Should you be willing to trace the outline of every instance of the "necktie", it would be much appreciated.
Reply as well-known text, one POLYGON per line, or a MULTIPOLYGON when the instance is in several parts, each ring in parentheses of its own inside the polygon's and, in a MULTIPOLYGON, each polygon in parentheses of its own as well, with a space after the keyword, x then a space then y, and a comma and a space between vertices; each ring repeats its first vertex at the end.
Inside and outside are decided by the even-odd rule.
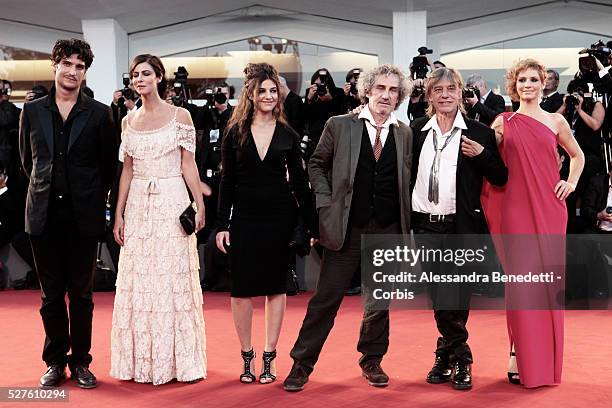
POLYGON ((373 149, 375 160, 378 161, 382 152, 383 147, 381 141, 380 135, 383 128, 382 126, 376 126, 376 135, 374 144, 373 149))
POLYGON ((456 127, 452 132, 446 139, 443 146, 440 148, 438 147, 437 136, 436 131, 432 129, 433 133, 433 144, 435 152, 435 156, 432 165, 429 180, 428 200, 435 204, 439 204, 439 176, 441 156, 442 152, 447 146, 456 134, 460 129, 456 127))

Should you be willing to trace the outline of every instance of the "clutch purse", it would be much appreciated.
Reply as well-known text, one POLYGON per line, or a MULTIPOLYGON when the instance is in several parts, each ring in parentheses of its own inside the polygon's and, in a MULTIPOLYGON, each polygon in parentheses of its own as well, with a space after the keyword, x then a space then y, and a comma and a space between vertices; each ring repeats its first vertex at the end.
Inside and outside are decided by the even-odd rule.
POLYGON ((307 256, 310 252, 310 235, 304 222, 302 217, 298 216, 296 223, 294 227, 289 245, 289 247, 295 251, 295 253, 301 257, 307 256))
POLYGON ((180 224, 187 235, 192 235, 195 231, 196 226, 195 219, 196 211, 194 202, 192 202, 181 214, 179 217, 180 224))

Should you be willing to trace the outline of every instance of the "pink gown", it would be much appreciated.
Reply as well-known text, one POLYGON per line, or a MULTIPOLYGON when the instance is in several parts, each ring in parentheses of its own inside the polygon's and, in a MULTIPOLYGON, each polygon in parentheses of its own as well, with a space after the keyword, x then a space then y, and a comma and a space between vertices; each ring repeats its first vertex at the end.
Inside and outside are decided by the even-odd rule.
MULTIPOLYGON (((526 115, 511 112, 502 114, 504 123, 504 139, 500 146, 500 153, 508 167, 509 179, 505 187, 485 186, 482 199, 484 211, 505 273, 512 274, 527 270, 539 271, 556 264, 558 275, 564 275, 565 253, 565 237, 567 214, 565 203, 555 197, 554 187, 560 179, 556 152, 557 136, 544 124, 526 115)), ((561 383, 563 352, 564 314, 562 309, 541 307, 542 303, 555 304, 562 292, 563 284, 562 280, 552 285, 522 287, 520 291, 516 285, 506 284, 507 324, 511 344, 514 344, 521 383, 528 388, 561 383), (523 308, 540 310, 520 310, 523 305, 537 303, 539 307, 528 306, 523 308)))

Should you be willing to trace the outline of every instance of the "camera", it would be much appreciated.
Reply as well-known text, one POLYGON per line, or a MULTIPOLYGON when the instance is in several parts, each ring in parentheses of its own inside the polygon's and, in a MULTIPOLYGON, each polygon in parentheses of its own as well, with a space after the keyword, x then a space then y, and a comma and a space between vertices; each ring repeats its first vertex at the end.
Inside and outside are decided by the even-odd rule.
POLYGON ((322 96, 326 95, 328 90, 327 87, 328 79, 328 75, 327 71, 323 70, 319 70, 321 71, 318 71, 318 79, 319 77, 321 83, 317 84, 317 88, 316 93, 318 96, 322 96))
POLYGON ((222 92, 222 88, 221 87, 217 87, 217 89, 214 95, 214 102, 221 105, 226 103, 227 101, 227 96, 222 92))
POLYGON ((410 67, 412 79, 425 79, 427 75, 429 68, 429 63, 426 55, 434 53, 432 49, 429 49, 425 46, 423 46, 418 48, 419 55, 413 58, 411 67, 410 67))
POLYGON ((173 88, 175 95, 171 98, 173 105, 178 106, 183 106, 189 98, 187 85, 188 73, 184 66, 179 66, 174 74, 173 88))
POLYGON ((605 211, 606 211, 607 214, 612 214, 612 207, 606 207, 605 211))
POLYGON ((12 91, 10 87, 6 87, 2 86, 0 89, 0 95, 5 96, 10 96, 12 91))
POLYGON ((610 41, 606 44, 600 39, 597 43, 591 44, 590 48, 586 48, 579 51, 579 54, 587 54, 589 55, 579 57, 579 72, 576 77, 586 80, 588 83, 599 84, 600 80, 598 73, 597 63, 596 60, 599 60, 604 67, 609 65, 609 59, 612 53, 612 41, 610 41))
POLYGON ((475 97, 480 98, 480 92, 478 88, 471 86, 469 86, 462 89, 462 99, 467 100, 465 99, 470 99, 475 97))
POLYGON ((421 86, 414 86, 412 92, 410 96, 412 98, 420 97, 425 95, 425 91, 424 86, 420 85, 421 86))
POLYGON ((130 78, 128 73, 124 73, 123 72, 122 81, 124 87, 121 91, 122 97, 129 100, 133 100, 134 98, 134 91, 129 87, 130 83, 130 78))

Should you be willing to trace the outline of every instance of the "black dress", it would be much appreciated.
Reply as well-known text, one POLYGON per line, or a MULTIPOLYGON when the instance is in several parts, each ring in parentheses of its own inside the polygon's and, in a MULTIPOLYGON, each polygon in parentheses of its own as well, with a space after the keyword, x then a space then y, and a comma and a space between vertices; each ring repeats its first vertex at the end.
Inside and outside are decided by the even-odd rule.
POLYGON ((300 211, 309 227, 312 221, 312 199, 301 157, 298 134, 277 122, 267 153, 262 161, 259 156, 250 130, 246 142, 241 147, 235 128, 229 131, 222 141, 222 172, 217 220, 217 231, 230 230, 230 251, 231 297, 250 297, 287 293, 286 283, 289 254, 289 244, 296 221, 298 209, 296 199, 299 204, 300 211))

